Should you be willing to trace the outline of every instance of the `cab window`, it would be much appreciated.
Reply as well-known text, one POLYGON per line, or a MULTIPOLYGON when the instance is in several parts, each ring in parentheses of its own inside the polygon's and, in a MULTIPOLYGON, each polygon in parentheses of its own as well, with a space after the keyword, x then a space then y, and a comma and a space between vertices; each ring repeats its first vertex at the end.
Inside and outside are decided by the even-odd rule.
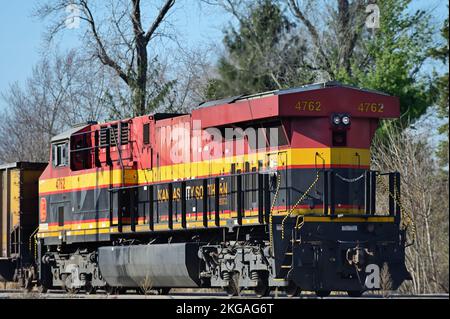
POLYGON ((68 142, 64 142, 62 143, 56 143, 52 145, 52 162, 54 167, 63 167, 68 165, 68 160, 69 156, 68 151, 68 142))

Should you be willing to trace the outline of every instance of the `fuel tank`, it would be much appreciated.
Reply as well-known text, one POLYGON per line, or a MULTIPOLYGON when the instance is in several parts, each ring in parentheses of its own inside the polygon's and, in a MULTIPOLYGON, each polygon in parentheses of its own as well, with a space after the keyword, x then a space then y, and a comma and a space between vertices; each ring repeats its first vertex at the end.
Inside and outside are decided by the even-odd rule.
POLYGON ((100 272, 103 278, 110 286, 117 287, 140 287, 144 286, 159 287, 199 287, 200 258, 198 256, 199 244, 193 243, 175 243, 173 244, 137 245, 125 246, 112 246, 102 247, 98 249, 98 261, 100 272))

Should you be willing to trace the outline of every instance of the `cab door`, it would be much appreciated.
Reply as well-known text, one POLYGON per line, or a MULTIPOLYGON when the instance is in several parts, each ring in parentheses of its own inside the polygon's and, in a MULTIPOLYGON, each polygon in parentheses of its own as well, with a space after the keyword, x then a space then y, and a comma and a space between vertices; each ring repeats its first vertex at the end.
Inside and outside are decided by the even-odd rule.
POLYGON ((289 184, 287 178, 288 180, 288 174, 287 169, 288 165, 287 160, 288 156, 286 151, 277 151, 266 154, 266 158, 265 162, 270 175, 269 179, 270 199, 271 206, 276 195, 276 200, 273 206, 273 213, 276 214, 286 213, 289 209, 289 198, 287 189, 289 184))

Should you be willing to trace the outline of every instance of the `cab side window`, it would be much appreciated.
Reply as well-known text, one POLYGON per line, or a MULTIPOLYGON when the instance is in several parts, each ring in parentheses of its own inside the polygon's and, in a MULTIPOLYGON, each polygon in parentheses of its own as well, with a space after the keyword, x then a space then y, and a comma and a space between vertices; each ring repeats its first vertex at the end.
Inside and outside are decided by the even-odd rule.
POLYGON ((53 167, 63 167, 68 165, 69 154, 68 153, 68 142, 65 142, 61 143, 56 143, 52 145, 52 159, 53 167))

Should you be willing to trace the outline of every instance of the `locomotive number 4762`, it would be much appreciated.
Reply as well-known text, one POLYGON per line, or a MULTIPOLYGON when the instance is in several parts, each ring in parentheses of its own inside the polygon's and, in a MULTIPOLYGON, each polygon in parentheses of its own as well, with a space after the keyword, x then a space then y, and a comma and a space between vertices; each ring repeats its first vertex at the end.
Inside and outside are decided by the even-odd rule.
POLYGON ((63 178, 57 178, 56 181, 56 189, 60 190, 64 190, 65 188, 65 179, 63 178))
POLYGON ((313 101, 309 100, 311 101, 298 101, 295 106, 295 108, 299 111, 303 111, 320 112, 321 110, 321 102, 319 101, 313 101))
POLYGON ((359 112, 366 112, 379 113, 383 113, 384 109, 384 104, 380 103, 360 103, 357 108, 359 112))

